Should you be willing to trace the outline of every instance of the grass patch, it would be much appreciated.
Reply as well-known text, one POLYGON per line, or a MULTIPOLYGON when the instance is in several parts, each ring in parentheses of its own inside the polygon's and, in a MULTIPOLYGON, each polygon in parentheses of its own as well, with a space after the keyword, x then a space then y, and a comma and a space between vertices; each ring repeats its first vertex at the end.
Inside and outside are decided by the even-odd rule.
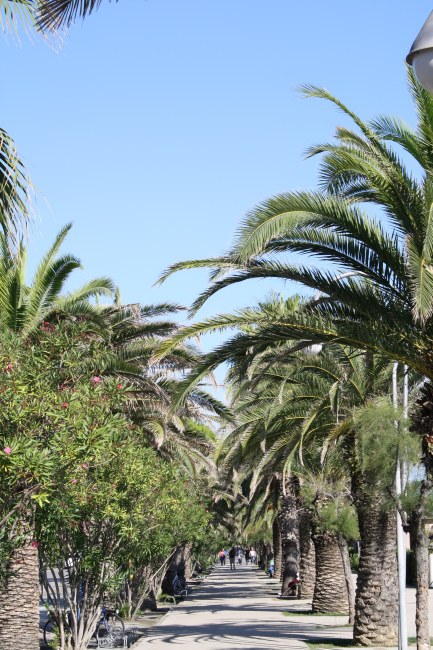
MULTIPOLYGON (((408 644, 411 645, 416 645, 416 637, 408 637, 408 644)), ((431 637, 430 640, 430 645, 432 645, 433 643, 433 637, 431 637)))
MULTIPOLYGON (((356 648, 359 650, 360 646, 354 645, 352 639, 340 639, 342 638, 330 639, 328 636, 327 638, 310 640, 305 641, 308 646, 311 650, 338 650, 341 648, 356 648)), ((416 645, 416 637, 408 637, 408 645, 416 645)), ((430 640, 430 644, 433 645, 433 636, 430 640)))
POLYGON ((283 616, 315 616, 319 617, 328 616, 326 617, 333 616, 341 616, 348 617, 348 614, 342 613, 340 612, 322 613, 313 612, 312 610, 290 610, 283 612, 283 616))

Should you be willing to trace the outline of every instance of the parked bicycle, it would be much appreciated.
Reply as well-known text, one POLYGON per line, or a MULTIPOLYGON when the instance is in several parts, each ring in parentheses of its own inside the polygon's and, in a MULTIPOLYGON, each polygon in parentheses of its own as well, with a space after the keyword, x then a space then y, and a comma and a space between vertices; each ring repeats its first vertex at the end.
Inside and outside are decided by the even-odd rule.
MULTIPOLYGON (((103 607, 101 611, 101 615, 96 626, 94 635, 100 647, 104 647, 104 641, 108 643, 109 641, 123 638, 125 633, 125 627, 122 619, 115 610, 108 609, 103 607)), ((52 647, 58 638, 58 624, 53 615, 51 614, 44 627, 43 633, 45 645, 52 647)), ((70 626, 70 615, 67 615, 68 623, 70 626)))
POLYGON ((181 577, 176 574, 174 578, 172 583, 174 596, 188 597, 188 590, 185 578, 181 577))

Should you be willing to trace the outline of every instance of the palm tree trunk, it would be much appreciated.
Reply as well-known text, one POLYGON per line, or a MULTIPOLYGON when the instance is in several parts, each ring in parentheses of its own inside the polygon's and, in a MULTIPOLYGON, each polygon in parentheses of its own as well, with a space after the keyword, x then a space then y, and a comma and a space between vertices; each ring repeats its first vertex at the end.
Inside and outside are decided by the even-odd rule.
POLYGON ((192 574, 191 562, 192 550, 192 543, 186 543, 183 548, 182 552, 184 572, 184 576, 187 581, 191 580, 192 574))
POLYGON ((355 604, 355 617, 353 638, 356 643, 367 646, 397 645, 398 635, 398 595, 396 541, 396 512, 394 508, 387 508, 382 494, 371 485, 366 485, 362 475, 358 473, 353 476, 352 485, 352 492, 358 516, 361 544, 361 548, 355 604))
POLYGON ((37 548, 28 543, 27 545, 14 551, 9 566, 9 575, 0 592, 0 650, 39 650, 39 573, 37 548))
POLYGON ((273 551, 275 566, 275 577, 282 578, 282 553, 281 536, 281 532, 279 523, 278 516, 276 516, 273 521, 272 527, 273 547, 273 551))
POLYGON ((311 534, 311 514, 306 510, 299 511, 299 534, 300 556, 300 574, 301 582, 299 586, 299 594, 301 599, 309 599, 313 597, 314 591, 316 571, 315 553, 315 549, 311 534))
POLYGON ((348 546, 346 539, 340 534, 338 536, 338 543, 342 560, 343 568, 347 591, 349 614, 349 624, 353 626, 355 617, 355 592, 350 561, 348 546))
POLYGON ((177 548, 173 555, 172 560, 165 574, 162 584, 162 588, 165 593, 169 594, 173 594, 173 581, 176 575, 179 574, 183 563, 183 545, 177 548))
POLYGON ((282 544, 282 562, 283 570, 282 593, 286 592, 290 581, 294 579, 299 571, 299 527, 297 501, 297 497, 295 491, 295 486, 292 478, 288 478, 282 487, 280 505, 280 509, 278 515, 281 532, 282 544))
POLYGON ((421 484, 421 488, 419 502, 411 514, 412 532, 416 563, 416 616, 417 650, 427 650, 430 646, 428 603, 429 580, 428 559, 429 552, 428 548, 429 540, 425 532, 422 519, 425 513, 425 501, 433 486, 433 386, 431 381, 426 381, 420 389, 416 405, 411 414, 412 424, 410 429, 422 437, 422 456, 425 469, 425 477, 421 484))
POLYGON ((337 536, 329 532, 317 533, 313 535, 313 540, 315 548, 316 564, 316 578, 312 606, 313 612, 328 614, 337 612, 344 614, 349 614, 349 607, 348 594, 342 558, 337 536))
POLYGON ((417 650, 430 650, 429 617, 428 607, 429 601, 429 537, 425 530, 424 525, 423 518, 425 507, 425 500, 432 487, 432 481, 426 478, 422 481, 421 490, 421 496, 418 505, 413 511, 411 519, 413 532, 414 548, 416 563, 416 618, 417 650))

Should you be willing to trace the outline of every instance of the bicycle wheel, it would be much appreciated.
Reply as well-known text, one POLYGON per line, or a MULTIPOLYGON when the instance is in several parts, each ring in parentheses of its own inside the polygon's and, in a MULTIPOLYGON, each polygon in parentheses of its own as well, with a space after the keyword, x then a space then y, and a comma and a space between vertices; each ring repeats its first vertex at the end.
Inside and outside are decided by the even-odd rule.
POLYGON ((99 622, 96 631, 96 636, 97 642, 108 637, 115 639, 123 638, 125 630, 124 622, 118 615, 113 613, 114 614, 106 614, 99 622))
POLYGON ((44 626, 43 630, 43 634, 44 642, 46 646, 53 647, 53 643, 58 639, 58 630, 57 625, 52 619, 48 619, 44 626))

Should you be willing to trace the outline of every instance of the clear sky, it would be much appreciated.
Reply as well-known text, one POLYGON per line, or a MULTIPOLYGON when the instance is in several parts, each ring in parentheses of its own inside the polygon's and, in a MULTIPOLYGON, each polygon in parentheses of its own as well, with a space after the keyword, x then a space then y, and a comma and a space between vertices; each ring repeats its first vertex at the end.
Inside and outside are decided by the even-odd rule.
MULTIPOLYGON (((121 0, 117 3, 104 2, 99 11, 70 29, 57 51, 35 38, 0 43, 2 86, 0 125, 12 135, 39 191, 39 215, 30 235, 31 261, 40 257, 64 223, 75 222, 65 249, 79 256, 85 266, 81 281, 99 275, 110 275, 120 287, 123 301, 147 303, 169 300, 189 305, 206 283, 207 273, 194 271, 181 273, 156 290, 152 286, 162 269, 179 260, 217 255, 227 249, 242 215, 254 204, 279 191, 315 188, 318 161, 302 159, 307 146, 330 138, 343 117, 321 101, 301 99, 295 90, 302 83, 320 84, 337 95, 365 119, 380 113, 396 114, 413 124, 415 116, 405 82, 405 55, 433 5, 432 1, 384 0, 327 0, 121 0)), ((251 304, 268 292, 271 285, 259 282, 228 290, 211 300, 201 316, 251 304)))

